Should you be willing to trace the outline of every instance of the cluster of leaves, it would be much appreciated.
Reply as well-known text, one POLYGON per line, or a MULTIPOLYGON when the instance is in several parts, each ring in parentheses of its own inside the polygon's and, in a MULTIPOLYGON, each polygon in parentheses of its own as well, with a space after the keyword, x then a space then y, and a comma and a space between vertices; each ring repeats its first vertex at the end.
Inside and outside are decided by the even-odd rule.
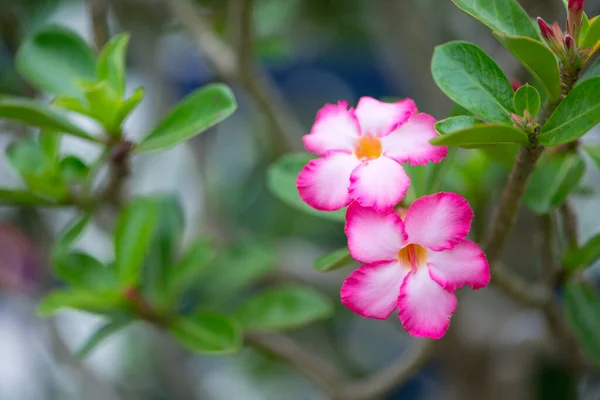
POLYGON ((329 299, 311 289, 293 285, 273 287, 256 292, 255 284, 277 265, 273 249, 260 243, 241 242, 219 247, 210 238, 202 237, 183 247, 184 216, 179 201, 171 195, 152 195, 136 198, 122 204, 113 234, 114 260, 104 263, 76 247, 103 199, 103 191, 95 189, 98 170, 105 164, 114 163, 114 152, 122 151, 121 157, 129 158, 140 152, 163 150, 194 137, 231 115, 237 107, 232 91, 224 83, 209 84, 189 94, 139 142, 131 143, 124 135, 123 123, 145 95, 141 87, 126 95, 126 53, 129 37, 126 33, 116 36, 96 55, 77 34, 60 26, 49 26, 38 31, 21 46, 16 57, 16 66, 21 75, 36 89, 55 96, 49 104, 36 100, 14 97, 0 97, 0 118, 12 119, 39 130, 13 143, 7 150, 7 159, 23 181, 23 189, 4 188, 0 190, 0 202, 38 206, 57 205, 76 205, 82 213, 62 233, 52 249, 51 262, 54 273, 62 282, 61 288, 51 292, 39 304, 40 315, 50 315, 63 308, 78 309, 103 316, 107 320, 80 349, 81 356, 90 352, 102 339, 136 321, 146 321, 166 329, 181 344, 192 351, 210 354, 228 354, 241 348, 244 331, 269 331, 293 328, 328 316, 333 311, 329 299), (62 155, 61 140, 67 135, 88 141, 101 148, 102 156, 91 166, 74 155, 62 155), (91 132, 72 121, 71 114, 86 118, 102 129, 91 132))

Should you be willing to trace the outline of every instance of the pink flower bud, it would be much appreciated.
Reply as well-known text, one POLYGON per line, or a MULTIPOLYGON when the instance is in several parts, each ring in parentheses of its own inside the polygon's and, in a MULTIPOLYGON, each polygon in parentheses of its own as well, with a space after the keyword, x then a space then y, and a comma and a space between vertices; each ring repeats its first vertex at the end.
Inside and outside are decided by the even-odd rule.
POLYGON ((567 34, 564 39, 564 44, 567 50, 573 50, 575 47, 575 42, 573 38, 570 34, 567 34))
POLYGON ((543 18, 539 17, 538 16, 537 20, 541 33, 544 39, 549 40, 553 39, 554 33, 551 27, 545 22, 543 18))
POLYGON ((524 85, 519 81, 515 79, 512 79, 510 82, 512 87, 515 92, 522 86, 524 85))
POLYGON ((569 0, 568 3, 568 11, 571 12, 575 13, 579 13, 583 11, 584 7, 585 0, 569 0))

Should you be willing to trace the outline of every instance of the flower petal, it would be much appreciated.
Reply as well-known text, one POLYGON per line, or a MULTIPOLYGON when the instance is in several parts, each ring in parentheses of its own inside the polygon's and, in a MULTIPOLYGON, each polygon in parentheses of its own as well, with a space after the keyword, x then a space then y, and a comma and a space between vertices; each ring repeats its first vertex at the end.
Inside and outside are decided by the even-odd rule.
POLYGON ((361 97, 356 108, 356 115, 360 124, 362 133, 375 135, 381 137, 386 135, 392 131, 397 125, 405 122, 409 119, 411 115, 417 111, 414 101, 410 99, 405 99, 395 103, 388 103, 382 102, 370 97, 361 97))
POLYGON ((318 158, 310 161, 300 173, 297 179, 297 186, 301 199, 312 207, 319 210, 330 211, 336 210, 348 205, 351 199, 349 192, 350 177, 352 170, 356 168, 360 163, 353 155, 340 152, 332 152, 324 157, 318 158))
POLYGON ((392 209, 405 195, 410 184, 410 179, 401 165, 389 158, 385 157, 381 157, 364 162, 352 172, 351 177, 350 193, 353 199, 360 203, 362 206, 375 208, 378 212, 383 213, 392 209))
POLYGON ((484 253, 473 241, 465 241, 456 245, 453 249, 439 252, 432 251, 428 251, 427 255, 429 271, 432 279, 444 288, 448 290, 454 290, 465 285, 471 286, 474 290, 484 287, 490 282, 490 269, 484 253))
POLYGON ((352 152, 354 148, 356 140, 360 134, 360 126, 353 110, 347 110, 348 103, 344 101, 339 101, 338 104, 328 104, 318 111, 316 119, 310 134, 304 136, 303 141, 307 150, 316 154, 323 155, 327 152, 334 150, 352 152))
POLYGON ((450 323, 450 318, 457 305, 457 300, 454 293, 445 290, 439 285, 431 279, 428 269, 422 267, 417 269, 416 273, 408 275, 401 286, 400 295, 398 299, 399 317, 405 330, 412 336, 427 337, 434 339, 439 339, 444 335, 450 323))
POLYGON ((385 319, 397 308, 397 301, 401 285, 409 270, 400 266, 396 261, 367 265, 363 265, 353 272, 344 282, 341 289, 341 302, 352 311, 364 317, 380 319, 385 319))
POLYGON ((410 206, 404 219, 405 227, 409 242, 421 245, 435 251, 451 249, 457 244, 463 241, 469 232, 473 213, 466 199, 456 193, 439 193, 419 198, 410 206))
POLYGON ((400 163, 410 162, 410 165, 424 165, 430 162, 441 162, 446 156, 448 151, 447 147, 435 146, 429 143, 429 140, 439 135, 434 128, 435 119, 429 115, 421 113, 412 115, 406 123, 400 125, 389 134, 381 139, 384 155, 393 159, 400 163))
POLYGON ((365 263, 371 263, 383 260, 397 260, 399 250, 403 247, 406 238, 403 223, 399 216, 393 212, 383 215, 370 208, 361 207, 357 202, 353 202, 347 209, 346 218, 345 232, 348 238, 348 245, 350 253, 354 259, 358 260, 365 263))

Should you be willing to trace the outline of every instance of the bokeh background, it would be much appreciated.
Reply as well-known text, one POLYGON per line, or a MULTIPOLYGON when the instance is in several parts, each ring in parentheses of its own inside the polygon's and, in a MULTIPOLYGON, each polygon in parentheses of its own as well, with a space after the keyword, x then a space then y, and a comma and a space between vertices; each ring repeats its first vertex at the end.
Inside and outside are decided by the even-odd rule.
MULTIPOLYGON (((245 50, 236 25, 239 0, 195 0, 195 14, 182 19, 170 0, 110 0, 108 17, 111 33, 131 31, 128 59, 128 89, 145 86, 146 98, 126 123, 126 134, 133 139, 142 137, 177 101, 198 86, 224 79, 233 86, 240 107, 232 117, 195 139, 165 152, 135 157, 128 193, 178 192, 186 213, 186 241, 204 233, 226 242, 258 243, 277 266, 258 284, 263 285, 284 281, 303 282, 318 287, 336 301, 335 317, 288 333, 308 350, 322 355, 349 376, 360 377, 387 366, 416 344, 393 317, 384 322, 359 318, 339 304, 339 288, 349 269, 324 274, 311 269, 314 259, 345 244, 342 225, 299 212, 274 197, 266 188, 268 164, 287 151, 302 150, 301 135, 307 133, 320 106, 343 99, 353 104, 363 95, 379 98, 415 98, 420 110, 441 119, 451 111, 452 104, 434 84, 428 65, 435 45, 457 39, 473 41, 495 58, 508 77, 526 83, 528 75, 495 40, 488 29, 453 6, 450 0, 256 0, 253 12, 253 48, 259 81, 237 76, 230 54, 245 50), (198 28, 209 30, 221 42, 210 55, 198 39, 198 28), (257 83, 268 92, 261 105, 253 91, 257 83)), ((36 210, 28 208, 0 207, 0 400, 109 399, 302 400, 327 398, 320 389, 286 364, 249 348, 231 358, 202 357, 188 354, 150 326, 138 323, 103 342, 88 359, 78 360, 72 353, 101 321, 97 317, 74 311, 61 312, 55 319, 41 320, 35 315, 35 302, 55 283, 47 267, 48 250, 53 238, 74 215, 74 210, 36 210)), ((391 399, 600 399, 600 378, 592 374, 576 380, 559 357, 543 316, 534 310, 523 308, 492 287, 475 292, 463 290, 450 330, 437 347, 435 357, 420 372, 386 398, 391 399)), ((46 24, 56 23, 70 27, 93 43, 92 27, 86 2, 74 0, 1 0, 0 5, 0 93, 48 98, 26 86, 14 69, 14 54, 23 38, 46 24)), ((459 152, 441 188, 457 191, 469 198, 476 211, 474 239, 481 236, 508 168, 477 151, 459 152)), ((527 278, 537 278, 539 265, 532 249, 539 245, 535 218, 524 209, 503 259, 507 266, 527 278)), ((582 240, 600 231, 600 174, 588 167, 583 183, 571 200, 580 220, 579 229, 582 240)), ((111 239, 101 221, 94 224, 79 245, 101 259, 111 259, 111 239)), ((520 0, 530 15, 563 22, 565 15, 561 0, 520 0)), ((66 140, 63 150, 91 161, 97 154, 95 148, 76 140, 66 140)), ((2 151, 25 128, 0 120, 0 147, 2 151)), ((223 280, 245 268, 253 259, 243 252, 230 268, 222 267, 223 280)), ((0 164, 0 187, 21 184, 5 162, 0 164)), ((590 16, 600 13, 600 0, 587 0, 585 9, 590 16)), ((600 138, 594 130, 583 139, 600 145, 600 138)))

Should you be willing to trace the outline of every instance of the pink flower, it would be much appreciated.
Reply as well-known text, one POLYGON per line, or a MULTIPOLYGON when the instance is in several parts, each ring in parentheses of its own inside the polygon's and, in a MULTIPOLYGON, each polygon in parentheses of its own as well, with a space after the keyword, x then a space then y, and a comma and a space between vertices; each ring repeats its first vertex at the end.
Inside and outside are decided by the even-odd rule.
POLYGON ((449 320, 457 305, 457 300, 454 291, 465 284, 475 289, 486 286, 490 279, 490 271, 485 255, 475 243, 466 239, 474 215, 467 201, 456 193, 438 193, 417 199, 408 209, 405 218, 401 219, 394 211, 383 215, 370 208, 364 208, 355 202, 348 206, 345 231, 351 256, 365 264, 353 272, 345 281, 341 290, 342 303, 356 313, 367 318, 386 319, 395 309, 399 309, 399 317, 406 330, 410 335, 438 339, 444 335, 449 325, 449 320))
POLYGON ((434 128, 435 119, 427 114, 419 113, 413 101, 408 99, 393 103, 384 103, 369 97, 361 97, 355 110, 348 107, 348 102, 341 101, 336 105, 328 104, 319 111, 311 132, 303 138, 306 149, 323 157, 310 161, 298 176, 297 185, 300 196, 307 204, 318 210, 332 211, 346 206, 353 200, 366 207, 373 207, 379 212, 390 211, 404 196, 411 181, 400 164, 408 161, 412 165, 424 165, 430 161, 439 162, 447 155, 447 148, 430 145, 428 140, 439 135, 434 128))

